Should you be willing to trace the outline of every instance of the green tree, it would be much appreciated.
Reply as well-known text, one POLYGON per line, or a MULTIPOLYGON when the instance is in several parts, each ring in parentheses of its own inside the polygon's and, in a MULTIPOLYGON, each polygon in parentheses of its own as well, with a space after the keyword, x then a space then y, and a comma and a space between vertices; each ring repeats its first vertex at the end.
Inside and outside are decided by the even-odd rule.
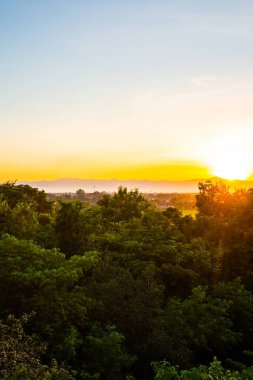
POLYGON ((48 198, 46 193, 42 190, 39 190, 28 185, 18 185, 14 182, 8 182, 0 185, 0 194, 2 199, 6 200, 10 207, 12 208, 19 203, 32 203, 36 204, 36 211, 41 212, 48 213, 52 213, 53 203, 48 198))
POLYGON ((208 216, 214 216, 223 218, 229 216, 231 212, 231 206, 233 202, 233 199, 228 187, 222 182, 217 182, 219 183, 213 184, 209 179, 204 183, 199 183, 199 193, 196 197, 196 205, 200 214, 208 216))
POLYGON ((84 190, 82 189, 78 189, 75 194, 75 198, 79 201, 85 201, 86 199, 86 195, 84 190))
POLYGON ((249 373, 244 371, 240 374, 238 371, 234 371, 228 370, 222 367, 222 363, 214 356, 213 362, 210 363, 209 367, 202 366, 188 370, 182 370, 180 371, 178 367, 171 365, 168 361, 154 362, 152 363, 153 369, 155 373, 155 380, 206 380, 210 379, 215 380, 248 380, 253 377, 247 377, 249 373))
POLYGON ((86 344, 85 353, 88 360, 88 369, 89 373, 99 373, 102 379, 115 380, 120 380, 125 378, 124 374, 128 372, 136 360, 134 356, 129 355, 123 345, 124 341, 124 336, 118 332, 114 326, 107 326, 104 330, 97 326, 94 327, 90 334, 86 338, 86 344))
POLYGON ((24 330, 24 326, 28 321, 30 319, 31 315, 24 314, 20 319, 16 319, 13 315, 8 316, 6 323, 0 322, 0 373, 1 379, 8 380, 69 380, 73 379, 68 370, 63 367, 59 367, 55 361, 53 361, 51 366, 43 365, 40 358, 41 356, 46 350, 47 345, 38 341, 38 337, 34 335, 28 336, 24 330))
POLYGON ((33 330, 49 343, 47 354, 50 358, 54 358, 62 360, 74 360, 75 353, 74 346, 79 344, 79 339, 74 340, 75 329, 78 336, 80 329, 88 328, 87 315, 94 303, 87 295, 82 282, 85 282, 87 275, 96 264, 98 260, 98 254, 94 252, 88 252, 82 256, 74 256, 67 260, 63 254, 54 249, 50 250, 44 249, 29 241, 23 241, 7 235, 0 240, 0 281, 2 285, 0 289, 0 309, 3 316, 13 313, 20 315, 25 312, 36 312, 37 318, 32 322, 33 330))
POLYGON ((241 342, 242 337, 241 333, 233 329, 233 323, 229 317, 229 308, 231 305, 231 301, 226 299, 222 300, 208 295, 206 287, 198 286, 192 290, 192 294, 184 300, 179 299, 174 297, 169 300, 165 309, 161 313, 157 320, 157 327, 155 331, 155 336, 160 337, 159 352, 157 348, 157 355, 168 360, 173 364, 178 364, 184 367, 197 363, 205 362, 217 353, 226 357, 231 354, 236 345, 241 342))
POLYGON ((25 203, 21 202, 16 204, 11 211, 8 218, 8 233, 9 233, 19 238, 24 239, 33 239, 38 231, 39 227, 38 215, 31 203, 25 203))
POLYGON ((105 219, 116 222, 121 221, 127 221, 134 217, 140 217, 143 211, 150 207, 150 205, 140 193, 137 189, 128 192, 127 188, 123 187, 119 187, 118 192, 111 195, 104 195, 102 199, 97 202, 101 209, 102 214, 105 219))
POLYGON ((84 253, 85 249, 85 243, 86 239, 85 232, 85 226, 83 222, 82 213, 82 206, 81 202, 75 201, 77 202, 60 202, 60 208, 57 213, 56 217, 55 226, 56 236, 58 241, 58 245, 61 251, 65 253, 67 257, 71 257, 72 255, 84 253))

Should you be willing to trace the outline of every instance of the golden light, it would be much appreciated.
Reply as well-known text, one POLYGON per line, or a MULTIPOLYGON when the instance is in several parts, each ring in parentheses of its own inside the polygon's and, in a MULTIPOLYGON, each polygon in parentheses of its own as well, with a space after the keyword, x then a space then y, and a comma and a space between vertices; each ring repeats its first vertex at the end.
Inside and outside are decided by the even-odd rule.
POLYGON ((205 156, 207 164, 210 169, 211 173, 216 176, 221 177, 225 179, 234 180, 236 179, 243 180, 247 179, 250 175, 252 170, 252 159, 250 156, 250 150, 247 141, 243 140, 240 136, 228 136, 221 138, 221 137, 211 141, 206 148, 205 156))

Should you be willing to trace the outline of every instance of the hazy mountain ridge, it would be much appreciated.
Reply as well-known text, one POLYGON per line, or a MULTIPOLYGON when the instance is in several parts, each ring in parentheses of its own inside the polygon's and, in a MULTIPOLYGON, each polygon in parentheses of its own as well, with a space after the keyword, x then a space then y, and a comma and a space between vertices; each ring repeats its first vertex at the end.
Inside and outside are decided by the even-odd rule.
MULTIPOLYGON (((181 192, 189 193, 198 192, 198 183, 207 181, 204 179, 195 179, 184 181, 166 181, 138 180, 124 180, 112 179, 106 180, 90 179, 68 178, 60 178, 62 179, 51 180, 29 181, 18 181, 17 184, 27 184, 33 187, 44 190, 47 192, 54 192, 58 193, 67 192, 74 192, 78 189, 81 188, 87 192, 101 191, 112 192, 117 190, 119 186, 123 186, 132 189, 138 188, 142 192, 162 192, 164 193, 181 192)), ((212 183, 223 181, 232 188, 249 188, 253 187, 253 181, 246 181, 240 180, 230 181, 215 177, 211 179, 212 183)))

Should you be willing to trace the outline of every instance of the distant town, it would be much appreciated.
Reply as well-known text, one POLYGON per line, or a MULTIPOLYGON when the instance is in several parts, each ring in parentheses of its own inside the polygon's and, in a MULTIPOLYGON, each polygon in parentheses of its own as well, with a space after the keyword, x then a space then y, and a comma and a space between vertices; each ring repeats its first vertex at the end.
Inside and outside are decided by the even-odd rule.
MULTIPOLYGON (((181 211, 185 215, 189 214, 194 215, 196 214, 195 197, 196 193, 142 193, 142 195, 158 209, 164 210, 169 207, 174 207, 181 211)), ((107 192, 103 191, 101 192, 97 191, 91 192, 86 192, 82 189, 78 189, 76 192, 54 193, 48 193, 49 200, 77 200, 88 204, 94 206, 107 192)))

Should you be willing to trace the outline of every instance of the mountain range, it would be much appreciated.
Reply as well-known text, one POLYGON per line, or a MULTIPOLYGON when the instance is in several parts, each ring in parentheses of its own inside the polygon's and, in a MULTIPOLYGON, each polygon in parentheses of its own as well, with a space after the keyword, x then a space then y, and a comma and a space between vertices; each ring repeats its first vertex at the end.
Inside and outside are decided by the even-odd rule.
MULTIPOLYGON (((101 191, 110 192, 118 191, 117 190, 119 186, 123 186, 129 189, 137 189, 142 192, 149 193, 193 193, 198 192, 198 183, 207 181, 204 179, 195 179, 184 181, 171 181, 133 180, 125 180, 111 179, 107 180, 91 179, 67 178, 61 178, 63 179, 32 181, 18 181, 17 184, 27 184, 42 190, 42 189, 49 193, 63 193, 74 192, 80 188, 89 193, 96 191, 103 192, 101 191)), ((231 188, 253 188, 253 181, 248 181, 238 180, 230 181, 215 177, 210 179, 214 183, 221 181, 225 182, 231 188)))

